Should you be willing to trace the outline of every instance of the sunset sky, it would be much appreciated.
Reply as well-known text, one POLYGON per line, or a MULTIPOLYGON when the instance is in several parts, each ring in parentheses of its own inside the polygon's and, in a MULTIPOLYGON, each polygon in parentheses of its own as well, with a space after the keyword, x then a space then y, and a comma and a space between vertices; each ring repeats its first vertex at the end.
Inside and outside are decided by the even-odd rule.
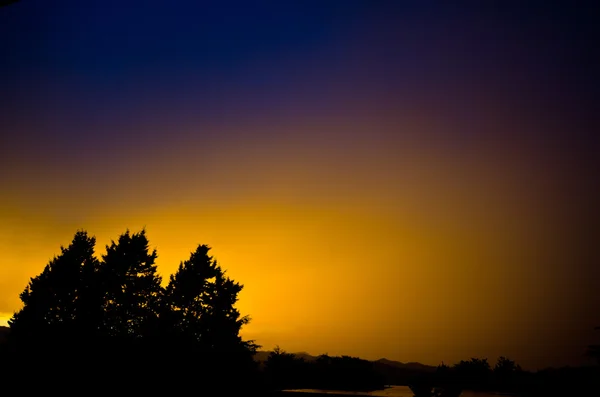
POLYGON ((600 176, 598 47, 592 41, 599 15, 590 7, 515 6, 524 2, 347 1, 126 1, 23 0, 0 10, 0 325, 20 308, 19 293, 81 227, 98 238, 98 255, 120 233, 145 227, 152 246, 158 250, 158 267, 165 280, 199 243, 213 246, 212 253, 232 278, 245 285, 238 308, 253 318, 242 334, 271 350, 276 344, 288 351, 340 354, 436 364, 477 357, 508 356, 527 368, 583 363, 584 347, 599 337, 593 328, 600 325, 600 210, 600 176))

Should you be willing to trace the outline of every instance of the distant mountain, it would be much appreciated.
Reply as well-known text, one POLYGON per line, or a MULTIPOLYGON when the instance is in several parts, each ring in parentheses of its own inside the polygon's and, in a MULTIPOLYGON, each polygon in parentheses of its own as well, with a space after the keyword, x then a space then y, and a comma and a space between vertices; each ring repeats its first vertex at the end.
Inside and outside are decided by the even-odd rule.
POLYGON ((431 373, 435 371, 437 367, 436 367, 415 362, 404 363, 385 359, 380 359, 372 362, 375 370, 375 371, 384 377, 386 384, 395 385, 407 385, 412 377, 426 373, 431 373))
MULTIPOLYGON (((415 362, 411 362, 405 363, 382 358, 371 362, 376 364, 385 365, 397 368, 416 370, 427 372, 431 372, 435 371, 436 367, 415 362)), ((318 357, 305 352, 295 352, 294 355, 299 358, 303 358, 305 361, 315 361, 318 357)), ((271 351, 257 351, 255 356, 255 360, 259 362, 266 361, 271 351)))
MULTIPOLYGON (((266 361, 271 351, 257 351, 254 357, 255 361, 261 363, 266 361)), ((298 352, 296 353, 292 353, 298 358, 303 358, 304 360, 308 362, 314 361, 319 357, 311 355, 305 352, 298 352)))
MULTIPOLYGON (((434 372, 437 367, 414 362, 402 363, 402 362, 390 360, 383 358, 378 360, 372 361, 375 371, 384 377, 386 384, 402 385, 406 385, 410 379, 416 375, 434 372)), ((254 358, 263 367, 265 362, 268 358, 270 351, 258 351, 254 358)), ((316 360, 319 356, 314 356, 304 352, 292 353, 308 362, 316 360)))
POLYGON ((383 358, 380 359, 373 362, 376 363, 393 367, 407 369, 416 370, 426 372, 432 372, 436 370, 436 367, 415 362, 401 363, 403 362, 394 361, 383 358))
POLYGON ((305 352, 297 352, 299 353, 294 353, 297 358, 302 358, 306 361, 309 362, 317 360, 318 357, 317 356, 313 356, 305 352))

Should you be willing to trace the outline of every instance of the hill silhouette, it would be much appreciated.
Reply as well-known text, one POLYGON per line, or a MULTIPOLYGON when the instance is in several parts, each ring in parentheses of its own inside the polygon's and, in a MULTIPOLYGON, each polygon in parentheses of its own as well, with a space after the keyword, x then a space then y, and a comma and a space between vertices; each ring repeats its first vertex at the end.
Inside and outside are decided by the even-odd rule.
MULTIPOLYGON (((378 376, 381 381, 382 385, 390 384, 397 385, 408 385, 413 378, 421 375, 434 373, 437 367, 414 362, 405 363, 383 358, 374 361, 364 360, 370 363, 374 373, 378 376)), ((259 369, 265 371, 265 364, 273 351, 266 351, 260 350, 255 353, 254 359, 259 365, 259 369)), ((315 363, 320 357, 304 352, 291 353, 296 359, 304 361, 306 363, 315 363)))
MULTIPOLYGON (((409 362, 405 363, 398 361, 391 360, 384 358, 376 360, 367 360, 382 366, 390 366, 388 367, 427 372, 434 372, 437 367, 416 362, 409 362)), ((293 352, 294 356, 301 358, 308 362, 316 361, 320 357, 304 352, 293 352)), ((255 354, 255 361, 259 362, 265 362, 272 351, 259 350, 255 354)))
POLYGON ((416 362, 409 362, 405 363, 397 361, 390 360, 383 358, 373 361, 378 364, 390 366, 397 368, 427 372, 434 372, 437 367, 416 362))
MULTIPOLYGON (((436 367, 416 362, 410 362, 406 363, 382 358, 371 362, 376 372, 382 376, 386 384, 397 384, 395 385, 407 384, 411 377, 424 373, 432 373, 436 371, 436 367)), ((263 369, 264 365, 272 351, 266 351, 260 350, 255 353, 254 359, 259 363, 259 367, 263 369)), ((306 362, 315 362, 320 357, 304 352, 291 353, 297 358, 302 359, 306 362)))
MULTIPOLYGON (((263 363, 267 361, 268 357, 273 351, 269 351, 257 350, 254 356, 255 361, 259 363, 263 363)), ((295 353, 291 353, 297 358, 300 358, 305 360, 305 361, 309 362, 317 360, 318 356, 315 356, 305 352, 293 352, 295 353)))

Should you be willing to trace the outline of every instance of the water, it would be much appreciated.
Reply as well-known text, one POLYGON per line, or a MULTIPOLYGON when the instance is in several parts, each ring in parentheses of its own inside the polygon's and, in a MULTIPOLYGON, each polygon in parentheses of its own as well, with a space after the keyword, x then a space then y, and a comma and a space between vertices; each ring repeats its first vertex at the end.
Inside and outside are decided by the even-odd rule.
MULTIPOLYGON (((391 387, 381 390, 369 392, 357 392, 322 390, 311 389, 293 390, 288 391, 301 392, 305 392, 325 394, 331 394, 355 396, 369 396, 392 397, 412 397, 414 396, 411 390, 406 386, 391 386, 391 387)), ((496 394, 466 391, 463 391, 460 397, 499 397, 496 394)))

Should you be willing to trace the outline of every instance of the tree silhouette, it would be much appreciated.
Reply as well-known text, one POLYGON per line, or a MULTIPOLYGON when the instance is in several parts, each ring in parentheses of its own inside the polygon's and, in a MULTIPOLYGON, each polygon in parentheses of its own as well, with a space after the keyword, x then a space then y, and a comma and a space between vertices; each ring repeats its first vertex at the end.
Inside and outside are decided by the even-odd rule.
POLYGON ((201 244, 186 262, 181 264, 164 289, 155 262, 157 255, 156 250, 150 250, 146 232, 126 232, 106 247, 106 253, 100 261, 93 256, 96 240, 84 231, 78 231, 68 248, 61 247, 61 253, 50 261, 39 275, 32 278, 20 296, 24 306, 11 318, 8 346, 12 359, 10 368, 28 368, 28 376, 38 376, 37 384, 46 391, 56 385, 63 394, 70 387, 79 390, 76 382, 83 382, 105 392, 123 391, 124 387, 137 394, 156 391, 156 376, 159 370, 166 378, 178 381, 164 383, 169 391, 218 386, 224 394, 236 386, 250 389, 256 367, 253 358, 257 345, 240 337, 240 328, 250 321, 235 308, 242 285, 230 279, 212 257, 208 256, 209 247, 201 244))
POLYGON ((436 367, 435 375, 435 379, 444 383, 448 383, 452 377, 453 373, 453 370, 447 365, 442 362, 441 364, 436 367))
POLYGON ((349 356, 330 356, 326 354, 321 355, 314 360, 306 360, 293 354, 285 352, 277 346, 269 355, 265 363, 265 373, 272 389, 295 389, 299 388, 345 390, 365 390, 369 391, 383 388, 384 382, 383 376, 376 371, 372 362, 349 356))
POLYGON ((520 366, 516 362, 501 355, 498 359, 493 371, 494 380, 496 389, 501 390, 509 390, 514 389, 523 376, 523 371, 520 366))
POLYGON ((107 251, 100 266, 99 273, 101 284, 105 291, 104 302, 105 317, 102 326, 102 331, 111 336, 117 336, 121 338, 136 338, 143 337, 149 332, 150 326, 155 324, 158 316, 159 302, 162 293, 161 278, 157 273, 155 262, 157 255, 156 250, 149 251, 149 243, 144 230, 140 232, 132 234, 128 231, 121 235, 116 243, 112 241, 111 245, 106 247, 107 251))
POLYGON ((509 359, 503 356, 500 356, 494 368, 494 373, 503 376, 507 376, 515 373, 521 371, 520 365, 516 364, 515 361, 509 359))
MULTIPOLYGON (((249 322, 249 316, 242 317, 235 305, 238 300, 238 295, 243 286, 226 276, 225 272, 209 254, 210 247, 200 244, 187 261, 181 262, 176 273, 171 275, 163 297, 161 311, 161 322, 162 332, 169 336, 168 348, 173 349, 177 360, 186 363, 194 360, 196 368, 213 378, 224 372, 237 378, 240 386, 253 380, 246 376, 257 370, 258 365, 253 361, 253 356, 258 346, 252 341, 244 341, 239 334, 242 326, 249 322)), ((176 371, 186 370, 180 368, 176 371)))
POLYGON ((467 361, 462 360, 457 364, 455 364, 453 368, 460 382, 467 388, 474 390, 485 389, 489 384, 491 372, 491 368, 486 358, 481 359, 479 358, 472 358, 467 361))
POLYGON ((301 383, 307 381, 305 374, 305 362, 303 358, 299 358, 294 354, 286 352, 277 345, 269 355, 265 363, 265 371, 272 388, 278 389, 291 388, 297 388, 305 386, 301 383))
MULTIPOLYGON (((94 256, 95 238, 90 236, 84 231, 78 231, 68 247, 60 247, 61 253, 50 261, 39 275, 32 278, 20 296, 23 306, 9 321, 10 329, 8 350, 11 354, 10 368, 27 368, 28 372, 38 376, 37 383, 48 388, 52 379, 60 379, 60 369, 68 368, 49 364, 67 359, 70 363, 68 367, 74 367, 87 352, 87 347, 91 346, 86 339, 83 330, 93 316, 101 311, 101 307, 86 305, 93 302, 85 275, 95 271, 99 263, 94 256)), ((79 376, 75 368, 71 372, 72 377, 79 376)))
POLYGON ((222 351, 241 348, 255 350, 256 346, 251 342, 243 342, 239 334, 241 327, 249 322, 249 318, 241 316, 235 305, 238 299, 238 295, 244 286, 226 277, 225 273, 213 258, 209 255, 210 247, 203 245, 199 245, 196 251, 192 253, 189 259, 181 263, 176 273, 171 276, 165 292, 165 303, 169 312, 165 313, 173 323, 174 329, 178 337, 194 342, 204 350, 209 351, 222 351))
MULTIPOLYGON (((600 345, 589 345, 587 349, 586 354, 588 357, 595 358, 597 361, 599 365, 600 363, 600 345)), ((600 330, 600 327, 595 327, 596 330, 600 330)))
POLYGON ((469 361, 462 360, 457 364, 454 365, 455 369, 469 373, 476 374, 476 373, 483 374, 489 373, 491 368, 488 362, 487 358, 479 359, 481 358, 471 358, 469 361))
POLYGON ((324 360, 320 362, 330 362, 325 373, 327 374, 325 386, 330 388, 356 390, 369 390, 378 388, 384 381, 375 372, 371 362, 356 357, 346 356, 339 357, 330 357, 329 360, 324 360))
POLYGON ((94 272, 98 265, 98 261, 94 256, 95 238, 90 236, 84 231, 78 231, 67 248, 61 247, 61 254, 53 258, 45 267, 41 274, 32 278, 20 296, 24 305, 22 309, 15 313, 9 323, 11 330, 11 338, 28 345, 54 343, 71 338, 80 330, 82 324, 94 310, 85 304, 90 298, 90 292, 83 277, 87 274, 94 272))

